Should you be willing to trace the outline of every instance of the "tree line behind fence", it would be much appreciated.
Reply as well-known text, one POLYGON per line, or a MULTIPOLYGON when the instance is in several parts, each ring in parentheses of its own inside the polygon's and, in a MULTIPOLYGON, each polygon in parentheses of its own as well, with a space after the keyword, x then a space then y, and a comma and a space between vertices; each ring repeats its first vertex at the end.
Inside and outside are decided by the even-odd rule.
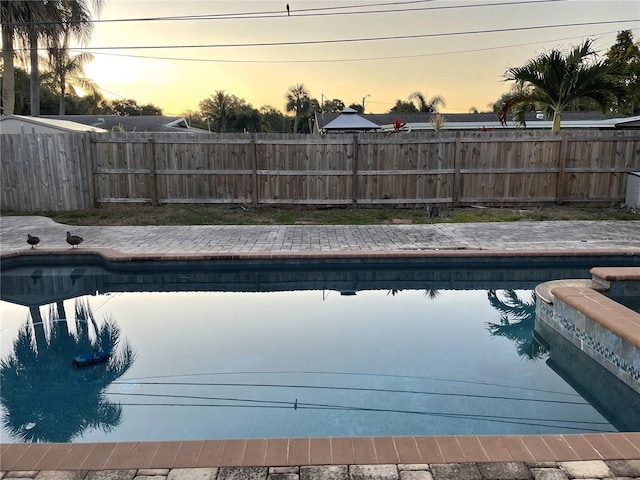
POLYGON ((374 205, 419 206, 496 205, 507 206, 550 203, 591 204, 612 204, 624 202, 627 173, 640 170, 640 131, 567 131, 521 131, 460 132, 416 132, 393 135, 367 134, 300 135, 282 134, 208 134, 193 136, 185 134, 111 133, 0 135, 2 210, 18 212, 76 210, 112 203, 150 203, 154 205, 184 203, 266 205, 370 206, 374 205))

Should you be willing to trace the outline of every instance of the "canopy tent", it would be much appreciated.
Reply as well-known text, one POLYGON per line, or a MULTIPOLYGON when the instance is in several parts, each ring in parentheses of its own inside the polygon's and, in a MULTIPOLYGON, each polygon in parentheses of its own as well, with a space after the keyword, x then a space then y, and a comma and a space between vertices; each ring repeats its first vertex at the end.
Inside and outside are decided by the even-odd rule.
POLYGON ((380 130, 380 126, 377 124, 360 116, 355 109, 347 107, 348 108, 343 109, 340 115, 322 127, 322 131, 328 132, 345 131, 375 131, 380 130))

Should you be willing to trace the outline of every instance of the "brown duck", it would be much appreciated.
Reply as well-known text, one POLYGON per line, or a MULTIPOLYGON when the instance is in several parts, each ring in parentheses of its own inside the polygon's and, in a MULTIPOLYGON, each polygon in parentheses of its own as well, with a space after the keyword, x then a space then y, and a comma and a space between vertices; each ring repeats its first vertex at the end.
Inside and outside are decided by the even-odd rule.
POLYGON ((27 242, 30 246, 31 244, 31 249, 35 249, 37 245, 40 241, 40 238, 36 236, 31 236, 33 235, 29 234, 27 236, 27 242))
POLYGON ((72 249, 77 247, 82 241, 83 243, 83 238, 79 236, 75 235, 73 235, 69 232, 67 232, 66 240, 72 247, 72 249))

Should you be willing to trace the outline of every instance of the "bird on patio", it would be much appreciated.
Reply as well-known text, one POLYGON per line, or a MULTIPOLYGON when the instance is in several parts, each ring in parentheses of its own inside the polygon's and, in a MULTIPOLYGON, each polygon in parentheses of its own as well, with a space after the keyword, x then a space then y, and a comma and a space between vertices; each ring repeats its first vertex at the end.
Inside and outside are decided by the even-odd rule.
POLYGON ((72 247, 72 249, 77 247, 82 241, 83 243, 83 238, 79 236, 75 235, 73 235, 69 232, 67 232, 66 240, 72 247))
POLYGON ((31 236, 33 235, 29 234, 27 236, 27 242, 30 246, 31 244, 31 249, 35 249, 37 245, 40 241, 40 238, 36 236, 31 236))

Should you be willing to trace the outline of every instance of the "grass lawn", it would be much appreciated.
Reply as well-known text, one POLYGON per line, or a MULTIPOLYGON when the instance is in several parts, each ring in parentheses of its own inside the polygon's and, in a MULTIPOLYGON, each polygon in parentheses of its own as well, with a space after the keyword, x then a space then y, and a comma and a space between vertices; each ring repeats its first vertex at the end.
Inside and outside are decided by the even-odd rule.
MULTIPOLYGON (((66 212, 33 212, 33 214, 47 216, 60 223, 77 226, 88 225, 197 225, 206 224, 229 225, 279 225, 306 224, 329 225, 353 225, 407 223, 423 224, 428 223, 456 223, 561 220, 640 220, 640 210, 617 207, 594 207, 560 206, 509 208, 470 207, 441 208, 437 217, 430 217, 427 208, 404 209, 391 207, 361 208, 340 208, 298 207, 284 208, 240 206, 200 205, 167 205, 156 207, 148 205, 109 205, 96 209, 66 212)), ((10 211, 2 215, 12 215, 10 211)))

